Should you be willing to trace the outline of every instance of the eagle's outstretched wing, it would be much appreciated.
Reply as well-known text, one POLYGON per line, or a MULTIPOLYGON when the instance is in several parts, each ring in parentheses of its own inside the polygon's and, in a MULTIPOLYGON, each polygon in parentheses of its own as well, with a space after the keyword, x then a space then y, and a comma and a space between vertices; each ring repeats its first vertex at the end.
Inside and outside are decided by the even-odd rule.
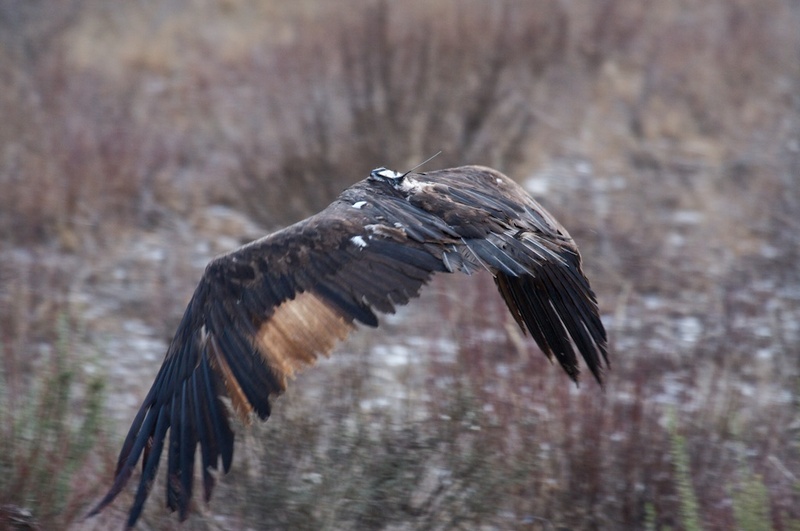
POLYGON ((325 355, 354 328, 354 321, 377 327, 375 311, 390 312, 412 299, 435 272, 488 270, 494 277, 499 290, 519 326, 528 330, 548 357, 555 357, 574 380, 579 375, 575 346, 598 381, 606 359, 606 338, 594 295, 580 267, 580 255, 568 233, 514 182, 490 168, 471 166, 404 176, 383 168, 343 192, 336 201, 320 213, 210 262, 189 304, 154 383, 135 418, 120 453, 113 486, 89 515, 95 514, 111 503, 130 479, 140 458, 143 469, 127 525, 134 526, 149 494, 164 447, 167 451, 167 506, 185 520, 193 490, 195 452, 200 445, 204 496, 208 502, 215 482, 210 470, 218 468, 219 458, 226 473, 232 464, 234 434, 229 423, 227 398, 232 409, 246 420, 253 412, 264 420, 270 415, 270 397, 280 395, 294 371, 313 364, 319 354, 325 355))

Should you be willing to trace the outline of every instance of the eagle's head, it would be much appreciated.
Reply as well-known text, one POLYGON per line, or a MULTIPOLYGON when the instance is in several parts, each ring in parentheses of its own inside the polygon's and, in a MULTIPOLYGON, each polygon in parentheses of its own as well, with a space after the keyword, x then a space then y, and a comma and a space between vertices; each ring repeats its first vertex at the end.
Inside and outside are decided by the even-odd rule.
POLYGON ((397 172, 384 167, 375 168, 370 173, 369 180, 388 183, 396 189, 408 192, 419 187, 419 184, 413 178, 405 179, 409 174, 430 161, 441 153, 441 150, 435 154, 404 173, 397 172))
POLYGON ((386 182, 395 186, 401 183, 406 174, 402 174, 384 167, 380 167, 372 170, 368 179, 381 182, 386 182))

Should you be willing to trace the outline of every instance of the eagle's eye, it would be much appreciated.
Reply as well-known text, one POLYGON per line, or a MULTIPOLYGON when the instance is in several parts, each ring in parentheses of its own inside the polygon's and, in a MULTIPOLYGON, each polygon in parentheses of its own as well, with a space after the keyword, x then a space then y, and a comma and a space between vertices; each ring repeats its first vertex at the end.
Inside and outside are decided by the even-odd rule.
POLYGON ((397 172, 383 167, 378 168, 374 169, 370 172, 370 179, 374 180, 383 181, 388 181, 397 180, 403 177, 403 174, 397 172))

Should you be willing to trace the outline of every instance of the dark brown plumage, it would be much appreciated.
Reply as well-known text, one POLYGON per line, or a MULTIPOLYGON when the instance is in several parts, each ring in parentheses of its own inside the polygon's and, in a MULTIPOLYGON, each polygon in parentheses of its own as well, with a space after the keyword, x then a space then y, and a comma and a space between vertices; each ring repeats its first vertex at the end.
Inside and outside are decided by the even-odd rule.
POLYGON ((163 364, 123 444, 112 488, 89 514, 95 514, 111 503, 130 479, 140 458, 143 469, 127 525, 136 524, 153 483, 162 451, 167 450, 167 505, 185 520, 193 490, 195 451, 200 446, 204 497, 208 502, 215 482, 210 470, 218 467, 220 458, 225 472, 231 467, 234 437, 224 396, 228 398, 234 412, 246 420, 252 413, 265 420, 270 414, 270 397, 282 394, 292 373, 314 363, 319 354, 327 355, 337 341, 345 338, 357 322, 377 327, 376 311, 390 313, 414 297, 435 272, 489 270, 517 324, 529 332, 546 355, 557 360, 574 381, 579 375, 576 348, 599 383, 607 357, 606 337, 594 294, 581 270, 579 250, 565 229, 513 181, 489 167, 469 166, 445 170, 403 175, 381 168, 343 192, 330 206, 316 215, 217 258, 208 265, 170 345, 163 364))

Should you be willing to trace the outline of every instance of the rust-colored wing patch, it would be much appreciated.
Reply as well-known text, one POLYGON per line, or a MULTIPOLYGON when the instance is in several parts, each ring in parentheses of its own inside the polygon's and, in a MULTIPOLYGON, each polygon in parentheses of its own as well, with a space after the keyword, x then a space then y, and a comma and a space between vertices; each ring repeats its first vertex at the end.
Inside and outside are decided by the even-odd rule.
POLYGON ((310 292, 304 292, 278 306, 271 317, 258 329, 256 340, 256 346, 263 357, 278 378, 281 385, 285 390, 287 377, 293 377, 295 372, 315 363, 318 354, 328 355, 337 341, 345 339, 354 326, 318 296, 310 292))
POLYGON ((224 384, 231 402, 233 410, 243 423, 249 424, 250 416, 254 409, 241 387, 225 357, 221 353, 213 335, 209 340, 210 363, 212 368, 218 372, 224 384))

